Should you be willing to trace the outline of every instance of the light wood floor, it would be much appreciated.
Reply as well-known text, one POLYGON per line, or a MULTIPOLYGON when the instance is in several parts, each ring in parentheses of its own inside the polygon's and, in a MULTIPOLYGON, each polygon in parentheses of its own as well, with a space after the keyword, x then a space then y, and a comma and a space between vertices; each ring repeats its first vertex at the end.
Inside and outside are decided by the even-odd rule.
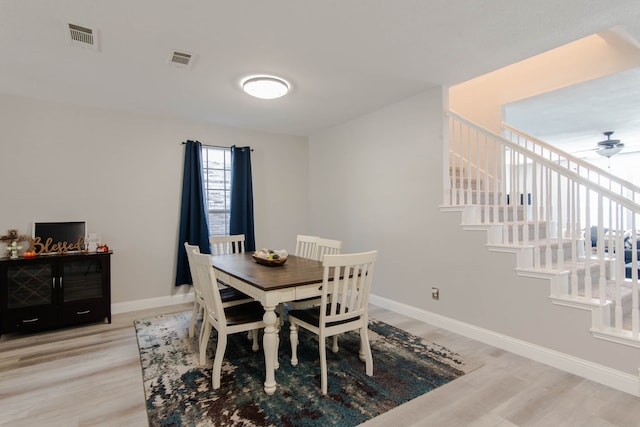
MULTIPOLYGON (((190 309, 190 304, 114 315, 112 324, 99 324, 28 335, 6 334, 0 338, 0 426, 146 426, 147 422, 138 351, 132 320, 161 313, 190 309)), ((368 422, 366 426, 622 426, 640 427, 640 399, 429 325, 377 307, 371 307, 371 316, 438 343, 483 363, 482 367, 454 381, 368 422)))

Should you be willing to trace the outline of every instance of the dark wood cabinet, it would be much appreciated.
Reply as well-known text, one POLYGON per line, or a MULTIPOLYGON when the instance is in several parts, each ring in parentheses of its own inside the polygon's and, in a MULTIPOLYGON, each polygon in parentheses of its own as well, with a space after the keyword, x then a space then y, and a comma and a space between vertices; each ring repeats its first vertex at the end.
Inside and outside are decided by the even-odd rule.
POLYGON ((110 295, 110 252, 108 253, 83 253, 42 255, 34 258, 0 259, 0 333, 41 330, 91 322, 104 321, 111 322, 110 295))

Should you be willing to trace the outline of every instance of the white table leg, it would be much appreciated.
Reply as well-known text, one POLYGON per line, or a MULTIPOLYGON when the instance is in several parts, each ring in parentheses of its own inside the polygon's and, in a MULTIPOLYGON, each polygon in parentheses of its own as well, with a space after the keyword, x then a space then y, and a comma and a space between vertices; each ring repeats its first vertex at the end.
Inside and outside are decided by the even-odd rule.
POLYGON ((275 307, 265 307, 265 312, 263 318, 265 324, 265 328, 263 340, 263 345, 265 356, 265 364, 266 376, 264 384, 264 391, 269 395, 273 395, 276 389, 275 372, 276 359, 277 339, 277 332, 276 323, 278 319, 275 313, 275 307))

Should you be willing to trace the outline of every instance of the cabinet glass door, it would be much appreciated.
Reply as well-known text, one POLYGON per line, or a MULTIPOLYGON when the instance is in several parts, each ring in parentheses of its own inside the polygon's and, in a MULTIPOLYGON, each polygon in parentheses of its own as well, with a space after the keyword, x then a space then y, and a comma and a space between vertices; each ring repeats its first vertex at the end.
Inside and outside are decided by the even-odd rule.
POLYGON ((42 305, 49 305, 53 303, 53 284, 52 265, 49 263, 30 263, 25 264, 12 265, 8 267, 7 308, 10 309, 42 305))
POLYGON ((100 260, 92 259, 78 259, 80 260, 67 261, 63 264, 62 281, 63 302, 77 301, 103 297, 103 277, 104 271, 103 264, 100 260))

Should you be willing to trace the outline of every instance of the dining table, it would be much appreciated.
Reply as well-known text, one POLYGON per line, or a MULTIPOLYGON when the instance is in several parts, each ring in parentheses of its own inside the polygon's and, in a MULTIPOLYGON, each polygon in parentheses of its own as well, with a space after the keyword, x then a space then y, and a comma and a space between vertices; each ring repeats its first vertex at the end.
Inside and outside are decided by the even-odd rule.
POLYGON ((265 325, 263 340, 263 345, 265 360, 265 375, 264 390, 269 396, 276 392, 275 370, 279 367, 277 354, 279 343, 278 335, 280 324, 275 311, 279 304, 301 299, 320 296, 324 270, 322 262, 292 255, 288 255, 286 262, 279 265, 263 265, 255 261, 251 252, 212 256, 212 263, 216 277, 224 283, 248 295, 261 303, 265 311, 263 318, 265 325))

